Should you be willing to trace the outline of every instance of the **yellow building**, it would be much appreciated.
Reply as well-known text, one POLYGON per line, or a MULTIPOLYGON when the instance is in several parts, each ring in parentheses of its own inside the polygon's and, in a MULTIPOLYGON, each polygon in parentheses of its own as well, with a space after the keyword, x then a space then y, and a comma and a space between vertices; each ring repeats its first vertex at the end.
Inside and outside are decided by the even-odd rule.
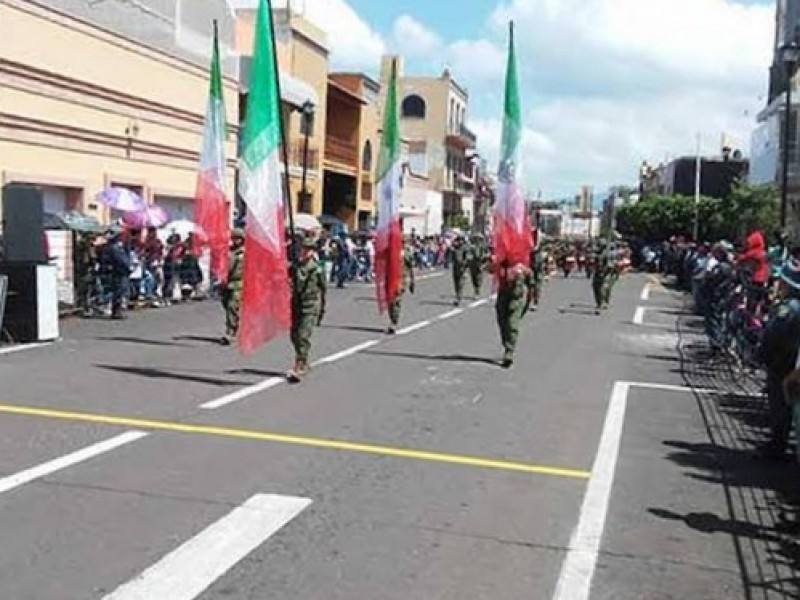
POLYGON ((140 10, 149 3, 106 3, 95 10, 87 4, 69 15, 54 8, 56 1, 0 0, 0 182, 37 184, 43 187, 46 212, 81 211, 107 222, 114 215, 94 201, 95 194, 110 185, 133 188, 149 201, 164 206, 176 218, 191 218, 208 89, 208 67, 212 19, 218 19, 224 53, 224 91, 228 122, 234 124, 226 150, 228 161, 228 192, 233 191, 238 113, 236 70, 229 53, 233 43, 234 20, 224 0, 190 5, 173 2, 170 14, 161 14, 155 9, 171 3, 161 1, 148 12, 140 10))
MULTIPOLYGON (((289 184, 294 211, 318 215, 322 213, 323 173, 322 157, 324 152, 327 109, 328 66, 329 54, 326 34, 300 15, 285 9, 273 10, 280 77, 284 128, 287 140, 287 150, 289 169, 289 184), (313 111, 313 121, 308 141, 308 155, 306 175, 307 195, 303 195, 302 180, 305 151, 305 139, 302 114, 304 105, 313 111)), ((241 118, 244 119, 253 47, 254 25, 257 11, 253 8, 237 9, 237 49, 241 57, 241 81, 242 85, 241 118)))

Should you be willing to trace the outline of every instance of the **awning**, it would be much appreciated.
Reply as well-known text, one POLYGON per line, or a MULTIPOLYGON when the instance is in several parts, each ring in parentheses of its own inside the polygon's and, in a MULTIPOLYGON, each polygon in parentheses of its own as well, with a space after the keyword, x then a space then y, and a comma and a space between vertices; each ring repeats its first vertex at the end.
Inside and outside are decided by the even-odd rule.
MULTIPOLYGON (((315 106, 319 106, 319 99, 316 92, 312 86, 306 82, 300 79, 284 73, 280 73, 281 96, 283 101, 296 107, 300 107, 306 102, 310 102, 315 106)), ((252 59, 249 57, 240 57, 240 89, 241 93, 248 93, 250 88, 252 59)))

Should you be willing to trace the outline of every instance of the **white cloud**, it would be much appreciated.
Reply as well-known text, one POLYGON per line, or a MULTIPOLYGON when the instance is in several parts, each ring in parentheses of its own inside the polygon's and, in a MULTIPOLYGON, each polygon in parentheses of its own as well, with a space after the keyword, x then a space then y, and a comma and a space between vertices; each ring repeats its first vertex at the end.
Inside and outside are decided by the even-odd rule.
MULTIPOLYGON (((346 0, 294 0, 291 4, 294 12, 302 12, 309 21, 327 33, 331 54, 331 67, 336 70, 355 70, 374 71, 379 67, 381 57, 385 52, 385 44, 383 38, 359 16, 346 0)), ((233 6, 237 8, 252 8, 257 6, 257 0, 233 0, 233 6)), ((272 4, 273 8, 284 8, 288 0, 273 0, 272 4)))
POLYGON ((450 43, 443 53, 458 80, 470 88, 472 121, 483 153, 496 160, 500 131, 501 90, 508 19, 514 18, 524 107, 528 109, 525 122, 525 178, 530 190, 544 188, 546 194, 565 196, 576 194, 580 184, 593 184, 597 188, 635 180, 641 159, 656 160, 693 152, 695 132, 703 132, 706 152, 718 152, 720 133, 730 133, 746 154, 755 114, 762 106, 773 36, 774 19, 773 6, 748 4, 735 0, 506 0, 494 11, 484 38, 450 43))
POLYGON ((402 55, 408 59, 425 58, 440 50, 442 43, 440 37, 411 16, 404 13, 394 21, 392 34, 393 46, 392 51, 402 55))

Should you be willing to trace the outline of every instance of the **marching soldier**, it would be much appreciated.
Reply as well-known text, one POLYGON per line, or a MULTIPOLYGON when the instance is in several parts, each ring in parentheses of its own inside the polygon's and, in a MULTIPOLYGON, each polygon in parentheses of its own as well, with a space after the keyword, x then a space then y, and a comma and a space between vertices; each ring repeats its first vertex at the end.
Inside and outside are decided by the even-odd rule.
POLYGON ((483 235, 478 233, 472 236, 472 240, 467 252, 467 262, 474 293, 476 297, 480 296, 482 286, 484 269, 490 257, 485 243, 485 239, 483 235))
POLYGON ((497 299, 496 304, 496 315, 504 352, 501 364, 504 368, 509 368, 513 365, 520 324, 531 303, 533 290, 532 271, 529 266, 520 263, 515 265, 503 264, 499 266, 497 299))
POLYGON ((468 248, 463 237, 459 234, 453 242, 452 249, 452 269, 455 297, 454 306, 459 306, 463 296, 463 292, 464 282, 468 265, 468 248))
POLYGON ((239 329, 242 287, 244 268, 244 230, 236 228, 231 232, 231 246, 227 278, 222 287, 221 301, 225 312, 225 321, 226 333, 220 340, 221 344, 227 346, 231 344, 231 339, 236 337, 239 329))
POLYGON ((546 253, 544 249, 541 245, 536 245, 531 252, 532 285, 532 295, 531 310, 535 311, 538 307, 542 297, 546 266, 546 253))
POLYGON ((314 327, 320 325, 325 315, 327 285, 324 269, 319 262, 316 252, 317 243, 314 237, 307 235, 301 241, 301 251, 298 263, 290 267, 293 271, 290 279, 292 286, 292 308, 291 341, 295 351, 295 367, 286 375, 290 383, 299 383, 308 371, 308 363, 314 327))
POLYGON ((387 330, 387 334, 392 335, 396 334, 400 319, 402 301, 402 297, 407 287, 411 294, 415 294, 414 255, 414 250, 410 239, 406 239, 404 246, 402 258, 402 280, 400 289, 395 300, 389 305, 388 309, 390 320, 390 325, 387 330))
POLYGON ((599 315, 601 310, 606 310, 609 308, 612 290, 618 278, 617 254, 616 249, 613 243, 606 243, 600 242, 597 247, 594 262, 594 269, 592 281, 592 285, 595 303, 596 305, 595 314, 599 315))

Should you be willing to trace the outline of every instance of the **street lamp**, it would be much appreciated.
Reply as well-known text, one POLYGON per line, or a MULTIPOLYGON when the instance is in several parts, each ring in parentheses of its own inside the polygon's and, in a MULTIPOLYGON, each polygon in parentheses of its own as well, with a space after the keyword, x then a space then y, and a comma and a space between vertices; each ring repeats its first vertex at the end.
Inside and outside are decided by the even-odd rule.
POLYGON ((301 113, 301 131, 304 136, 301 192, 302 204, 300 208, 302 212, 312 212, 311 208, 307 206, 309 196, 307 188, 307 176, 309 157, 309 139, 313 130, 315 107, 311 101, 305 101, 298 111, 301 113))
POLYGON ((792 79, 795 73, 800 55, 800 46, 795 40, 780 47, 779 52, 780 61, 784 67, 786 76, 785 105, 783 127, 783 145, 781 183, 780 225, 782 229, 786 227, 788 199, 788 186, 789 148, 791 133, 790 127, 792 114, 791 104, 792 88, 792 79))

